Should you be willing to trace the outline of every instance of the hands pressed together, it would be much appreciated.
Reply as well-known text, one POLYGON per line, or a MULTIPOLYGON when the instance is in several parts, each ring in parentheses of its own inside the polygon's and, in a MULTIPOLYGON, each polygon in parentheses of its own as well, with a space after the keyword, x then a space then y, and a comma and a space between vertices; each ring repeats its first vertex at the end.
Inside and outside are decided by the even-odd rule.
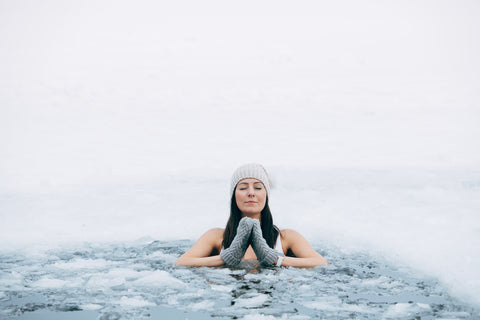
POLYGON ((220 256, 228 267, 235 267, 239 265, 249 245, 251 245, 261 265, 267 267, 276 265, 280 266, 283 259, 283 255, 274 249, 270 248, 263 236, 259 220, 246 217, 241 219, 237 228, 237 233, 231 244, 228 248, 222 250, 220 256))

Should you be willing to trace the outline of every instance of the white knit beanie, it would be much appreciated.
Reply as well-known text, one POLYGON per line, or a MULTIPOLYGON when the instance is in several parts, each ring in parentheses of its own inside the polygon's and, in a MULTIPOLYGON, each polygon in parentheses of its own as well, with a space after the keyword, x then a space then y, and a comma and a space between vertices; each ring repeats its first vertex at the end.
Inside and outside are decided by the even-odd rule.
POLYGON ((261 181, 265 187, 268 195, 270 194, 270 187, 269 178, 268 174, 266 170, 262 165, 255 163, 251 163, 242 166, 235 170, 232 177, 231 186, 231 190, 230 194, 232 195, 239 181, 248 178, 253 178, 257 179, 261 181))

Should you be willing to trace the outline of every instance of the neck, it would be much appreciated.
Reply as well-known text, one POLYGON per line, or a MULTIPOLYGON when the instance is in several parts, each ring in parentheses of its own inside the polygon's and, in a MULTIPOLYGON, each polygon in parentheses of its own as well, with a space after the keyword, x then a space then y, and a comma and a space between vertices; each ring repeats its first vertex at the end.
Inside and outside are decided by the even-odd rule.
POLYGON ((247 217, 261 221, 261 213, 247 213, 249 214, 242 213, 242 217, 247 217))

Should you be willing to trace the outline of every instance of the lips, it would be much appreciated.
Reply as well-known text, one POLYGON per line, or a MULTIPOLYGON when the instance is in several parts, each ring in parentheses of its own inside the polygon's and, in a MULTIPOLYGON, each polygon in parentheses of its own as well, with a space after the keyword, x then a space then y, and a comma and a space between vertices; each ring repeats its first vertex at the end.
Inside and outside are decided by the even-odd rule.
POLYGON ((255 204, 258 202, 253 201, 249 201, 245 203, 251 204, 255 204))

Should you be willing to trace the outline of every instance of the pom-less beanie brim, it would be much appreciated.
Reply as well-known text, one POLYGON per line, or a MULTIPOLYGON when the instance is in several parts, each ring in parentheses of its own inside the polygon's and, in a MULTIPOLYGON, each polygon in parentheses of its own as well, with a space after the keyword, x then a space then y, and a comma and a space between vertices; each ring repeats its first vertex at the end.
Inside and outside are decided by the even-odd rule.
POLYGON ((252 178, 257 179, 262 182, 266 189, 268 196, 270 193, 270 187, 269 178, 268 174, 266 170, 262 165, 255 163, 251 163, 242 166, 236 169, 232 176, 230 194, 234 194, 233 193, 238 183, 242 180, 248 178, 252 178))

